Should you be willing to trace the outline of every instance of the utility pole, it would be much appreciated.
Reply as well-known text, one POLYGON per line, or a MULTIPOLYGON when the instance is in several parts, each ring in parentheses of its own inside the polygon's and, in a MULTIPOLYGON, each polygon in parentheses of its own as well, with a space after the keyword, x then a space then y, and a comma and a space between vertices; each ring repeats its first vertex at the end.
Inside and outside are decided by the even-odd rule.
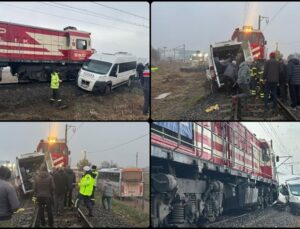
POLYGON ((183 44, 183 57, 185 63, 185 44, 183 44))
POLYGON ((270 23, 269 22, 269 17, 266 17, 259 15, 258 26, 258 30, 260 30, 261 24, 261 20, 262 22, 265 18, 266 20, 266 24, 270 23))
POLYGON ((68 129, 71 128, 76 128, 76 126, 72 126, 67 124, 65 126, 65 142, 67 145, 67 137, 68 129))
POLYGON ((166 53, 166 48, 168 47, 163 47, 164 51, 164 58, 167 56, 165 55, 166 53))
POLYGON ((136 152, 136 168, 138 168, 138 152, 136 152))

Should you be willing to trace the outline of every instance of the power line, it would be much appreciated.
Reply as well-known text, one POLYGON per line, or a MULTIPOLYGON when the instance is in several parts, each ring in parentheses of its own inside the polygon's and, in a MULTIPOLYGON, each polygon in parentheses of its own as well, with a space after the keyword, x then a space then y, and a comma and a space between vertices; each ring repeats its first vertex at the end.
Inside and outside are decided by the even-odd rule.
POLYGON ((118 11, 126 14, 131 15, 136 17, 141 18, 145 20, 149 20, 149 18, 143 17, 132 13, 124 10, 122 10, 109 6, 96 2, 91 2, 93 3, 104 7, 118 11))
POLYGON ((70 9, 75 12, 81 14, 86 15, 103 18, 106 20, 108 20, 120 22, 125 23, 136 26, 147 28, 150 28, 146 26, 141 24, 136 23, 121 19, 109 16, 91 11, 85 9, 81 9, 76 7, 71 6, 60 3, 51 3, 56 5, 52 5, 48 3, 42 2, 41 3, 55 7, 63 9, 70 10, 70 9))
POLYGON ((108 148, 101 150, 98 152, 87 152, 90 153, 102 153, 106 151, 110 151, 111 150, 119 147, 125 145, 129 144, 142 138, 150 134, 148 133, 144 135, 143 135, 128 141, 124 143, 122 143, 118 145, 108 148))
POLYGON ((264 31, 271 23, 278 15, 287 5, 289 2, 288 2, 284 3, 284 4, 275 14, 270 20, 269 22, 263 30, 264 31))
POLYGON ((113 26, 110 25, 108 26, 101 24, 96 23, 82 20, 71 18, 63 16, 57 15, 52 14, 43 12, 42 11, 34 10, 26 8, 20 6, 12 5, 5 3, 1 2, 0 4, 6 5, 14 8, 18 8, 20 9, 29 11, 42 14, 51 16, 58 17, 66 19, 73 21, 77 21, 89 24, 90 25, 92 24, 105 27, 118 29, 119 30, 128 31, 133 32, 137 32, 132 30, 120 28, 113 26))

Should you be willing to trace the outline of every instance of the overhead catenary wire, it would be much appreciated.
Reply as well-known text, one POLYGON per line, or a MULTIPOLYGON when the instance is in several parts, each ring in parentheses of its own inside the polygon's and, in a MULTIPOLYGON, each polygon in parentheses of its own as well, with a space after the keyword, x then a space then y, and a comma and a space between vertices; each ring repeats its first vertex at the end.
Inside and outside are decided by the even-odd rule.
POLYGON ((45 15, 53 16, 55 17, 67 19, 73 21, 77 21, 89 24, 90 25, 95 25, 104 27, 117 29, 119 30, 132 32, 136 33, 136 31, 128 29, 121 28, 114 26, 109 25, 105 25, 89 21, 82 20, 58 15, 47 13, 33 9, 29 9, 24 7, 13 5, 1 2, 0 3, 0 4, 9 6, 14 8, 18 8, 24 10, 33 12, 38 13, 45 15))
POLYGON ((269 22, 262 31, 265 31, 271 23, 273 20, 274 22, 274 20, 279 14, 288 4, 290 2, 285 2, 287 3, 284 3, 282 7, 274 14, 274 17, 273 15, 269 22))
POLYGON ((143 17, 139 15, 135 14, 132 13, 127 11, 118 9, 114 7, 108 6, 98 2, 91 2, 93 3, 101 6, 104 7, 115 10, 116 11, 124 13, 130 15, 146 20, 149 20, 149 18, 143 17))
POLYGON ((67 5, 60 3, 54 2, 50 2, 51 4, 45 2, 41 2, 41 3, 55 7, 68 10, 68 11, 72 10, 74 12, 85 15, 102 18, 106 20, 115 21, 128 24, 131 25, 147 28, 149 28, 149 27, 145 25, 132 22, 122 19, 109 16, 102 14, 98 12, 94 12, 89 10, 77 8, 77 7, 67 5))
POLYGON ((148 133, 146 134, 145 134, 141 136, 135 138, 124 143, 122 143, 112 147, 100 150, 101 151, 93 152, 87 152, 90 153, 94 154, 97 153, 95 154, 101 153, 115 149, 120 147, 131 143, 138 140, 143 138, 148 135, 150 134, 148 133))

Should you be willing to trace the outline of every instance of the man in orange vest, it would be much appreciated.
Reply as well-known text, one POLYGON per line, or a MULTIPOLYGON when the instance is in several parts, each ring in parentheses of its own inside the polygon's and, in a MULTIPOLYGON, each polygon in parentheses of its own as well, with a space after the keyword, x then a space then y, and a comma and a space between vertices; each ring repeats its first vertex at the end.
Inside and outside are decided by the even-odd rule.
POLYGON ((147 63, 143 72, 143 77, 141 79, 141 84, 143 88, 144 98, 144 102, 143 113, 144 115, 148 115, 149 114, 149 110, 150 90, 150 75, 149 64, 147 63))

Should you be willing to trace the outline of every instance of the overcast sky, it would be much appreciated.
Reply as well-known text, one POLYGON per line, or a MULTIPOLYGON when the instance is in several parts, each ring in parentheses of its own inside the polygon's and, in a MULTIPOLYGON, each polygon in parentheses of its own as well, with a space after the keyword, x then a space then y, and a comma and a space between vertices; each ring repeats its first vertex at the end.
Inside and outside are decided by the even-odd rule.
MULTIPOLYGON (((299 154, 300 149, 299 145, 300 133, 300 122, 242 122, 250 131, 256 134, 258 138, 262 138, 268 141, 272 139, 273 143, 273 148, 276 155, 281 156, 288 156, 290 155, 294 157, 286 162, 300 162, 300 152, 299 154)), ((287 174, 291 174, 291 165, 284 165, 279 168, 280 172, 287 174)), ((294 164, 294 174, 300 175, 300 163, 294 164)), ((280 158, 278 165, 287 158, 280 158)))
POLYGON ((91 32, 92 42, 92 47, 99 52, 110 52, 126 51, 142 58, 149 58, 149 21, 142 18, 149 18, 149 4, 146 2, 98 2, 101 4, 134 14, 135 16, 98 5, 91 2, 83 2, 0 2, 0 21, 11 22, 60 30, 68 26, 73 26, 80 30, 91 32), (124 24, 122 21, 130 22, 124 24))
MULTIPOLYGON (((77 131, 74 133, 72 129, 69 130, 69 148, 71 151, 71 158, 72 166, 75 166, 78 161, 83 158, 82 150, 94 153, 87 153, 87 159, 98 166, 104 160, 108 161, 112 160, 122 167, 135 166, 136 162, 136 152, 139 152, 138 162, 140 167, 149 167, 149 124, 144 122, 77 122, 75 123, 66 123, 69 125, 77 126, 77 131), (130 143, 111 150, 103 152, 103 150, 122 144, 146 134, 148 135, 130 143)), ((0 137, 1 141, 0 154, 0 160, 9 160, 15 162, 15 158, 21 154, 34 152, 38 144, 41 139, 47 139, 49 133, 55 135, 59 138, 64 138, 65 122, 38 122, 0 122, 0 137)))
POLYGON ((233 32, 235 28, 242 28, 243 24, 253 25, 255 29, 258 27, 258 15, 268 16, 270 20, 268 27, 263 20, 261 27, 268 43, 268 53, 275 50, 277 41, 279 49, 284 55, 284 59, 291 53, 300 52, 300 31, 296 25, 297 21, 299 20, 300 2, 249 2, 247 8, 245 2, 154 2, 152 5, 152 23, 152 45, 156 48, 162 47, 173 48, 185 44, 187 50, 199 50, 208 53, 209 45, 217 42, 230 40, 233 32))

